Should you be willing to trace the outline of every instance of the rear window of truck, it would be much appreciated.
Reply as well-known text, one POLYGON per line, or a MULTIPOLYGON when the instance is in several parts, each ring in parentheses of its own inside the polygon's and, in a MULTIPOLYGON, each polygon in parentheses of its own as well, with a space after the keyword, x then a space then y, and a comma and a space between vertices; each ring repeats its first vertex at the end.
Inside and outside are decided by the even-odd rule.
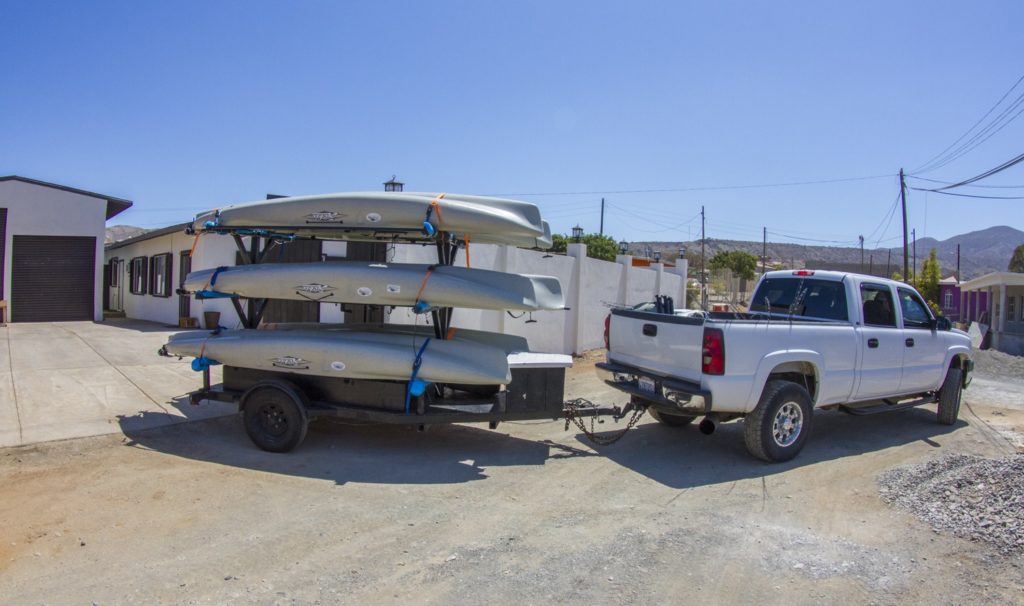
POLYGON ((767 312, 789 316, 819 319, 849 321, 845 288, 842 282, 805 278, 785 278, 781 279, 764 279, 753 297, 749 308, 751 312, 767 312))

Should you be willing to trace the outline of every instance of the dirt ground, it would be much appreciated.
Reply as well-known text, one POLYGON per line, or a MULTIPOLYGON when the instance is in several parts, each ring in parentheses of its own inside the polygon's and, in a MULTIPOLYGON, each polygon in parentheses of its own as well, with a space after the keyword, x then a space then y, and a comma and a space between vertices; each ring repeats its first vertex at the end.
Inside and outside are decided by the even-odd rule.
MULTIPOLYGON (((967 392, 960 422, 951 428, 935 424, 933 407, 863 418, 819 411, 808 447, 792 462, 775 466, 751 459, 743 447, 741 422, 724 424, 710 437, 693 428, 669 429, 646 418, 618 444, 598 449, 559 422, 504 423, 494 432, 483 426, 444 426, 420 433, 406 429, 317 423, 300 449, 286 456, 263 453, 249 443, 236 416, 114 436, 0 450, 0 596, 8 604, 212 603, 633 604, 696 603, 822 604, 917 604, 1024 603, 1024 556, 1003 557, 987 546, 941 533, 880 501, 876 478, 882 470, 955 452, 996 457, 1024 449, 1024 407, 1019 376, 981 368, 978 375, 990 388, 967 392)), ((592 376, 596 354, 579 360, 567 379, 567 397, 586 397, 601 403, 624 401, 592 376)))

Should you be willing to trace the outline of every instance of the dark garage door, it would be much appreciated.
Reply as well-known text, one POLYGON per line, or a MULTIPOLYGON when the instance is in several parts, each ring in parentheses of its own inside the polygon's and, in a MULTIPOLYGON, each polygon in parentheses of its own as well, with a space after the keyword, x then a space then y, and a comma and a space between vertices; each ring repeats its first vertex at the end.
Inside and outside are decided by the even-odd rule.
POLYGON ((13 322, 92 320, 94 316, 95 262, 96 237, 58 236, 22 236, 14 235, 12 253, 11 308, 13 322))

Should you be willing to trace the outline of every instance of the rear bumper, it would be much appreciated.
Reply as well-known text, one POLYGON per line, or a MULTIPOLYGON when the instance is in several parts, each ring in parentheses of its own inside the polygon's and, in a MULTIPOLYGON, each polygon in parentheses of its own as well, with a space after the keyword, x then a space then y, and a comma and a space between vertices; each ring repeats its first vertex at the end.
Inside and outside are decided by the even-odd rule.
POLYGON ((645 400, 655 409, 669 413, 692 415, 706 415, 712 411, 712 392, 703 389, 697 384, 652 373, 633 367, 611 362, 596 363, 596 374, 609 385, 638 398, 645 400), (640 378, 648 379, 654 383, 653 392, 640 388, 640 378))

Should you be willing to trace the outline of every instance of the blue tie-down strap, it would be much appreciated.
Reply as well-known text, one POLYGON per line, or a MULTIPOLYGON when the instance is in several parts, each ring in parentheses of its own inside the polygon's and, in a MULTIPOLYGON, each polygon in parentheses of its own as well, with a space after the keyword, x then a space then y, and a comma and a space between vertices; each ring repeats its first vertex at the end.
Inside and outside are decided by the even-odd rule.
POLYGON ((405 414, 410 414, 411 398, 423 395, 429 383, 419 379, 417 377, 422 361, 422 356, 430 341, 429 336, 419 349, 414 360, 412 371, 409 382, 405 402, 405 414))
POLYGON ((422 301, 417 301, 413 307, 413 312, 416 314, 422 314, 427 312, 431 310, 432 306, 428 302, 422 301))
POLYGON ((436 233, 436 228, 427 220, 423 222, 423 233, 429 237, 433 237, 436 233))
POLYGON ((201 290, 193 293, 196 299, 207 299, 230 298, 235 298, 237 295, 215 291, 207 290, 201 290))
POLYGON ((221 364, 217 361, 209 358, 205 356, 201 356, 192 360, 191 365, 192 371, 201 372, 208 370, 211 366, 221 364))

